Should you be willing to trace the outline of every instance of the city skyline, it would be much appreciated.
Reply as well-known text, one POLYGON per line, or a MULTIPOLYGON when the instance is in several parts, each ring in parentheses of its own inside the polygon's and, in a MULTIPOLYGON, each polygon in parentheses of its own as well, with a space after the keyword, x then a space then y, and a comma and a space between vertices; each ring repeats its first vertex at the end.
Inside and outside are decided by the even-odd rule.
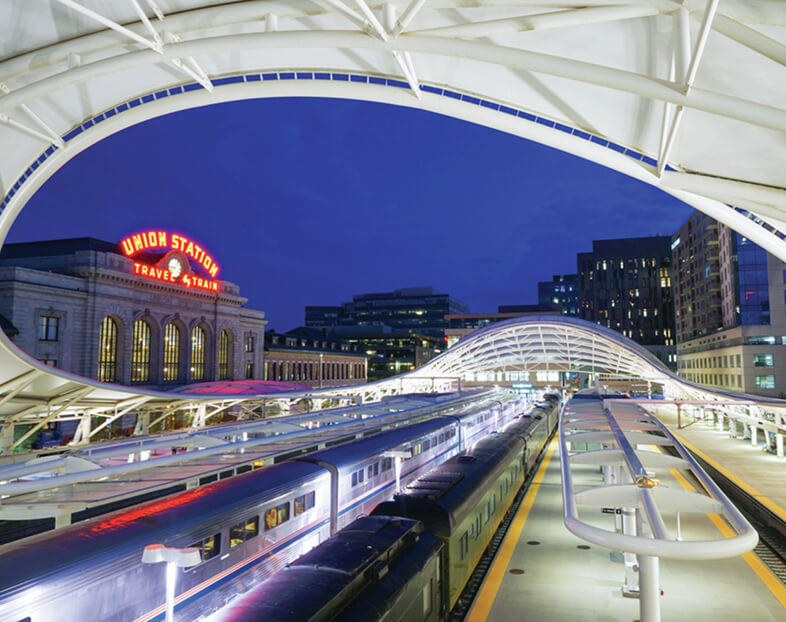
POLYGON ((265 311, 271 327, 283 331, 302 324, 305 305, 337 305, 360 293, 427 285, 461 300, 475 312, 491 312, 500 304, 536 303, 536 282, 576 270, 576 253, 591 249, 592 240, 674 233, 693 209, 657 189, 571 155, 497 131, 429 113, 382 104, 309 98, 254 100, 214 105, 153 119, 101 141, 64 166, 35 195, 10 230, 7 242, 85 236, 117 241, 139 230, 172 229, 201 242, 223 267, 219 277, 239 284, 249 306, 265 311), (517 198, 526 196, 531 204, 522 208, 517 198), (110 217, 100 207, 112 205, 110 217))

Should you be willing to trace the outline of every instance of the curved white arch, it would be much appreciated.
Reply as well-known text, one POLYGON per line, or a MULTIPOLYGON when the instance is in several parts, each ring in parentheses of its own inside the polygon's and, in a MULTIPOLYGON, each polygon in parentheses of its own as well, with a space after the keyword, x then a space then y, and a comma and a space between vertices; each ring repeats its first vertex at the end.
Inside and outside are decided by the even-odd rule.
MULTIPOLYGON (((0 243, 27 200, 60 166, 96 141, 148 118, 196 106, 237 99, 288 96, 340 97, 396 104, 452 116, 534 140, 593 161, 660 188, 737 230, 786 261, 786 184, 782 164, 786 159, 786 6, 763 1, 582 0, 488 0, 481 3, 461 0, 316 0, 312 1, 146 0, 6 0, 7 19, 0 20, 0 162, 0 243)), ((92 395, 99 410, 112 403, 168 404, 172 397, 104 386, 43 367, 21 353, 0 334, 0 416, 17 420, 76 407, 92 395)))

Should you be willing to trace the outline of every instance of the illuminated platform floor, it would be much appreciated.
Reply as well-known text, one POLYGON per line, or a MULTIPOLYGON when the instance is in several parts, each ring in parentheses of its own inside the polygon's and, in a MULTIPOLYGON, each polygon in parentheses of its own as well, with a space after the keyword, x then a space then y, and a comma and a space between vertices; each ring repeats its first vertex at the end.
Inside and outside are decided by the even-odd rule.
MULTIPOLYGON (((775 454, 764 451, 761 446, 752 446, 750 440, 730 438, 728 430, 722 431, 716 429, 708 422, 698 422, 678 430, 676 413, 673 408, 660 407, 652 411, 685 445, 725 475, 740 485, 786 522, 786 459, 779 459, 775 454)), ((690 422, 691 418, 683 416, 683 424, 690 422)), ((758 440, 762 441, 760 432, 758 440)))
MULTIPOLYGON (((623 564, 620 553, 586 543, 569 533, 563 525, 559 450, 555 440, 550 447, 549 462, 539 473, 525 498, 467 617, 468 622, 495 621, 574 621, 632 622, 639 619, 639 600, 622 597, 623 564)), ((661 619, 669 622, 734 621, 744 620, 751 622, 780 621, 786 619, 786 588, 760 564, 751 552, 742 557, 702 562, 671 561, 661 560, 661 619)), ((686 539, 715 528, 705 514, 690 520, 683 516, 682 531, 686 539)), ((602 476, 596 466, 574 469, 574 484, 582 487, 601 484, 602 476)), ((614 517, 597 511, 597 525, 607 525, 614 517)), ((669 472, 657 474, 663 480, 673 477, 669 472)), ((590 517, 589 510, 584 510, 581 518, 590 517)))

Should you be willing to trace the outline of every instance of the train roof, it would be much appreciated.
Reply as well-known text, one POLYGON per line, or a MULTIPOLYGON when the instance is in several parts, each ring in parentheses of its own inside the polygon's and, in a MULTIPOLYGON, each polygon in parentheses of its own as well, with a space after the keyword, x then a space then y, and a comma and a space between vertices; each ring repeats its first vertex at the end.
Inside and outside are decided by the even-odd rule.
POLYGON ((53 531, 46 532, 0 547, 0 593, 15 586, 21 588, 50 574, 69 567, 89 569, 95 567, 97 559, 107 556, 117 559, 138 551, 140 558, 145 545, 156 543, 168 543, 190 534, 200 523, 212 524, 217 530, 221 515, 253 505, 266 497, 273 498, 291 488, 292 483, 327 472, 319 466, 305 463, 290 462, 246 473, 233 478, 164 497, 53 531))
POLYGON ((521 445, 521 440, 536 421, 534 417, 524 416, 516 420, 502 432, 492 434, 482 439, 469 451, 450 459, 410 484, 390 501, 384 502, 375 509, 373 514, 406 516, 423 521, 427 529, 442 537, 448 537, 467 513, 475 510, 478 500, 498 474, 499 469, 504 467, 521 445))
POLYGON ((359 619, 379 619, 372 612, 384 613, 387 604, 399 591, 403 582, 395 580, 396 574, 403 575, 440 551, 441 544, 437 538, 424 532, 422 523, 406 518, 375 516, 359 518, 320 545, 305 554, 231 605, 220 618, 221 622, 279 621, 283 622, 334 619, 334 615, 354 602, 363 614, 359 619))
POLYGON ((339 468, 356 465, 360 461, 400 445, 412 439, 456 423, 454 418, 442 416, 438 416, 431 419, 411 425, 403 426, 376 434, 353 442, 310 453, 301 459, 311 462, 329 463, 339 468))

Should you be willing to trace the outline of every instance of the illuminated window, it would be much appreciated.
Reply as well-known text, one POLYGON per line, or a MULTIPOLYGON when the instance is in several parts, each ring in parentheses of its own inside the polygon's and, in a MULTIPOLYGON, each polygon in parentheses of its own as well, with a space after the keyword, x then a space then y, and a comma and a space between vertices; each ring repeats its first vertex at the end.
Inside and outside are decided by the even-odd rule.
POLYGON ((191 336, 191 381, 205 380, 205 331, 199 326, 195 326, 192 331, 191 336))
POLYGON ((775 375, 763 375, 761 376, 756 376, 755 381, 756 387, 760 389, 775 389, 775 375))
POLYGON ((248 352, 252 352, 254 351, 255 341, 254 335, 247 335, 245 341, 245 351, 248 352))
MULTIPOLYGON (((245 363, 245 379, 253 379, 254 375, 254 364, 249 362, 245 363)), ((265 366, 266 369, 265 374, 265 379, 268 379, 267 368, 268 363, 266 361, 265 366)))
POLYGON ((150 327, 145 321, 140 319, 134 322, 132 340, 131 369, 131 374, 130 378, 131 382, 148 382, 150 379, 150 342, 151 332, 150 327))
POLYGON ((770 352, 766 354, 754 354, 753 361, 754 359, 754 367, 773 367, 774 365, 773 356, 770 352))
POLYGON ((103 319, 100 329, 99 344, 99 355, 97 380, 104 382, 115 382, 117 378, 117 323, 110 317, 108 316, 103 319))
POLYGON ((179 371, 180 335, 180 331, 174 323, 169 323, 165 328, 163 362, 163 381, 175 381, 179 380, 179 371))
POLYGON ((290 517, 289 502, 286 502, 278 506, 271 508, 265 512, 265 529, 269 530, 289 520, 290 517))
POLYGON ((218 379, 229 379, 229 354, 230 344, 229 331, 225 329, 221 333, 219 341, 218 379))
POLYGON ((221 546, 220 534, 216 534, 203 540, 191 544, 189 548, 196 548, 200 550, 202 562, 206 561, 216 556, 220 553, 221 549, 220 544, 221 546))
POLYGON ((57 317, 43 315, 39 317, 38 338, 39 340, 50 341, 58 341, 58 336, 59 318, 57 317))
POLYGON ((306 494, 299 496, 294 499, 294 515, 296 516, 303 513, 308 510, 314 507, 315 503, 315 492, 313 491, 306 494))
POLYGON ((247 521, 246 520, 231 527, 229 535, 230 539, 230 549, 259 534, 259 518, 255 516, 247 521))

